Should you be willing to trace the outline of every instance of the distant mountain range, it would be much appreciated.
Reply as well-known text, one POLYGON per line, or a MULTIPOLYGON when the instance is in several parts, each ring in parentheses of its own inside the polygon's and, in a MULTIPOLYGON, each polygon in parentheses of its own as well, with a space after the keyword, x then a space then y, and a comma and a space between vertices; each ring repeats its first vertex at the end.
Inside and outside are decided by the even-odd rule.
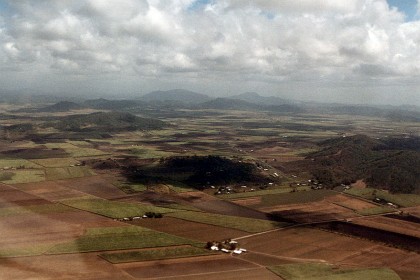
MULTIPOLYGON (((102 98, 98 99, 74 101, 61 101, 55 104, 40 108, 35 107, 19 109, 15 112, 64 112, 86 108, 90 108, 100 110, 110 110, 127 111, 137 113, 142 113, 146 109, 170 109, 185 108, 198 110, 203 109, 228 110, 257 110, 270 111, 278 113, 299 113, 304 112, 318 114, 358 115, 365 116, 375 116, 387 118, 396 121, 420 121, 420 108, 416 106, 394 106, 354 105, 329 103, 301 102, 274 96, 263 96, 253 92, 248 92, 224 98, 220 97, 214 98, 204 94, 182 89, 174 89, 165 91, 154 91, 140 97, 129 99, 111 100, 102 98)), ((56 102, 56 97, 51 98, 50 102, 56 102)))
POLYGON ((61 101, 59 102, 54 104, 43 108, 38 109, 39 112, 64 112, 73 110, 77 110, 84 109, 85 107, 77 103, 68 101, 61 101))
POLYGON ((248 92, 233 96, 230 97, 230 98, 244 101, 257 104, 268 105, 275 105, 296 104, 299 103, 288 99, 284 99, 279 97, 273 96, 262 96, 255 92, 248 92))
POLYGON ((180 102, 190 104, 197 104, 205 102, 211 100, 212 98, 204 94, 199 93, 191 91, 180 89, 172 89, 174 90, 162 91, 154 91, 147 94, 139 98, 140 100, 148 102, 159 101, 159 102, 172 101, 180 102))
POLYGON ((251 110, 259 109, 259 105, 245 101, 241 100, 237 100, 229 98, 218 98, 199 104, 200 108, 207 109, 231 110, 246 110, 253 109, 251 110))

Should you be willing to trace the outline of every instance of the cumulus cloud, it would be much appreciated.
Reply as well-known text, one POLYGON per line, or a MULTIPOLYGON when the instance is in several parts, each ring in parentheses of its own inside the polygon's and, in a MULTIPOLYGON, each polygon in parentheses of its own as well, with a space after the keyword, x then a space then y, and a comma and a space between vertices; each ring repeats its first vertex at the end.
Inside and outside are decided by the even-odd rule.
POLYGON ((0 70, 9 78, 6 84, 10 87, 29 76, 28 88, 35 78, 42 79, 42 75, 49 75, 56 80, 52 85, 37 83, 43 89, 61 84, 64 89, 69 80, 81 79, 89 90, 95 87, 94 82, 114 80, 114 88, 128 93, 139 85, 152 89, 158 88, 163 84, 167 87, 182 85, 198 90, 223 93, 227 88, 236 91, 259 88, 271 94, 288 89, 305 92, 311 97, 314 85, 329 87, 329 92, 336 90, 338 97, 343 86, 347 87, 346 95, 356 94, 348 90, 350 82, 355 92, 368 80, 373 80, 381 86, 379 94, 383 94, 383 87, 392 82, 410 81, 414 84, 420 80, 420 21, 404 22, 405 16, 396 9, 390 8, 385 0, 297 0, 293 1, 259 0, 252 1, 232 0, 195 1, 191 0, 162 1, 158 0, 90 0, 36 1, 23 0, 19 1, 5 1, 6 8, 0 15, 0 70))

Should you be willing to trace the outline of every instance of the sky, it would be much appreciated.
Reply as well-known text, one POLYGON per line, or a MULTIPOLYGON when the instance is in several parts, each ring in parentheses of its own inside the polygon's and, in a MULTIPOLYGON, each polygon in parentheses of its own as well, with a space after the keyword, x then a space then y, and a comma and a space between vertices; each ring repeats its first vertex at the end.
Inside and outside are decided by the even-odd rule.
POLYGON ((59 0, 0 0, 0 94, 10 92, 57 94, 91 97, 106 96, 124 97, 145 94, 151 91, 181 88, 216 96, 230 96, 250 91, 299 100, 367 104, 420 105, 420 0, 252 0, 59 0))

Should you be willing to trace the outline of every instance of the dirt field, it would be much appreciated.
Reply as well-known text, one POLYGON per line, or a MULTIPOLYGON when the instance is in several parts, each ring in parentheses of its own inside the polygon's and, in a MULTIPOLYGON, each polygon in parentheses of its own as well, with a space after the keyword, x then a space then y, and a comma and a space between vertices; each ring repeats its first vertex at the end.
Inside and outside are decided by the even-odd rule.
POLYGON ((267 214, 252 209, 241 206, 231 202, 217 199, 210 199, 206 201, 194 203, 191 205, 203 211, 210 213, 242 217, 259 219, 268 220, 267 214))
POLYGON ((229 238, 233 238, 243 236, 249 234, 243 231, 210 225, 188 221, 170 217, 164 217, 160 219, 143 219, 132 222, 134 224, 175 235, 205 242, 215 240, 221 240, 229 238))
MULTIPOLYGON (((276 216, 290 220, 303 223, 325 221, 337 219, 344 219, 362 216, 356 211, 361 211, 369 209, 373 209, 378 206, 373 203, 341 194, 331 196, 327 196, 323 200, 309 203, 291 204, 280 205, 269 207, 260 207, 259 210, 268 213, 274 213, 276 216)), ((246 199, 244 203, 247 203, 246 199)))
POLYGON ((124 224, 96 215, 87 212, 70 209, 61 213, 42 213, 44 214, 31 213, 20 215, 16 215, 0 218, 0 250, 13 249, 23 249, 46 245, 51 245, 73 240, 81 236, 86 229, 94 227, 120 226, 124 224))
POLYGON ((414 236, 420 238, 420 224, 391 218, 378 216, 376 217, 370 217, 362 219, 355 219, 351 222, 358 224, 376 228, 385 230, 404 234, 414 236))
POLYGON ((65 279, 69 280, 72 279, 89 280, 98 279, 111 280, 120 279, 124 280, 133 279, 125 273, 107 262, 95 254, 63 254, 65 255, 43 256, 6 259, 0 259, 0 279, 34 279, 38 280, 65 279))
POLYGON ((239 279, 244 280, 253 280, 257 279, 266 280, 277 280, 282 278, 274 274, 265 268, 252 268, 250 269, 244 269, 232 271, 220 272, 211 273, 205 274, 195 275, 175 277, 171 277, 170 279, 175 280, 196 280, 198 276, 201 280, 221 280, 219 279, 228 280, 235 280, 239 279))
POLYGON ((209 256, 190 258, 177 259, 157 261, 147 262, 136 264, 127 264, 115 265, 119 268, 122 269, 134 277, 141 278, 174 277, 173 276, 183 277, 186 276, 203 276, 210 273, 218 273, 232 271, 238 271, 258 268, 258 266, 239 259, 224 255, 218 255, 214 256, 209 256))
POLYGON ((58 201, 64 199, 78 198, 86 195, 85 193, 63 186, 60 181, 47 181, 45 182, 32 183, 22 184, 18 184, 14 186, 18 188, 23 191, 50 201, 58 201))
POLYGON ((246 206, 250 206, 257 205, 261 203, 261 197, 250 197, 252 198, 236 199, 235 198, 234 203, 239 205, 246 206))
POLYGON ((360 216, 351 210, 340 206, 325 200, 324 201, 303 204, 299 204, 283 205, 272 207, 262 208, 258 209, 267 213, 272 213, 279 217, 298 222, 304 223, 324 221, 332 220, 337 219, 344 219, 352 217, 360 216))
POLYGON ((356 211, 361 210, 377 207, 378 206, 373 203, 367 202, 367 201, 355 198, 340 194, 334 196, 326 198, 326 201, 343 206, 356 211))
POLYGON ((46 204, 50 202, 47 201, 38 197, 21 191, 17 189, 10 186, 4 184, 0 184, 0 208, 7 207, 25 206, 46 204))
POLYGON ((403 211, 419 218, 420 218, 420 206, 418 206, 414 207, 404 208, 403 211))
POLYGON ((16 249, 24 249, 30 247, 39 246, 42 244, 46 244, 51 245, 59 242, 71 240, 83 234, 83 227, 76 224, 71 224, 42 215, 31 214, 29 215, 23 215, 16 217, 4 217, 0 219, 0 233, 2 237, 0 241, 0 246, 1 250, 16 249))
POLYGON ((354 267, 389 267, 402 274, 410 275, 414 274, 420 277, 420 257, 418 254, 394 248, 389 247, 370 241, 332 233, 330 232, 308 228, 293 228, 255 236, 239 240, 242 246, 252 252, 256 252, 283 258, 286 261, 326 261, 338 265, 342 265, 354 267))
POLYGON ((350 186, 360 189, 366 188, 366 184, 363 180, 359 180, 357 181, 350 186))
POLYGON ((111 183, 116 179, 112 176, 102 175, 97 176, 92 176, 88 177, 76 178, 68 180, 63 180, 57 181, 62 185, 70 189, 79 191, 102 198, 107 199, 111 199, 123 196, 126 196, 126 194, 111 183))

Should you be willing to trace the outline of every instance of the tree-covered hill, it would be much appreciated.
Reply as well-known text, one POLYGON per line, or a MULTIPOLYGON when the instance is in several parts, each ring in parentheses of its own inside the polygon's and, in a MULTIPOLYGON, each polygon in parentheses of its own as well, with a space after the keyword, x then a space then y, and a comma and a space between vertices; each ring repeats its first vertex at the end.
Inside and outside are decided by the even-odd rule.
POLYGON ((350 137, 340 138, 328 140, 320 143, 321 149, 320 151, 310 154, 304 162, 304 165, 311 170, 312 175, 319 181, 327 186, 332 187, 341 184, 348 184, 360 179, 362 179, 371 187, 388 189, 392 192, 411 193, 411 192, 420 193, 420 140, 418 137, 402 138, 393 138, 382 140, 373 139, 362 135, 357 135, 350 137))

